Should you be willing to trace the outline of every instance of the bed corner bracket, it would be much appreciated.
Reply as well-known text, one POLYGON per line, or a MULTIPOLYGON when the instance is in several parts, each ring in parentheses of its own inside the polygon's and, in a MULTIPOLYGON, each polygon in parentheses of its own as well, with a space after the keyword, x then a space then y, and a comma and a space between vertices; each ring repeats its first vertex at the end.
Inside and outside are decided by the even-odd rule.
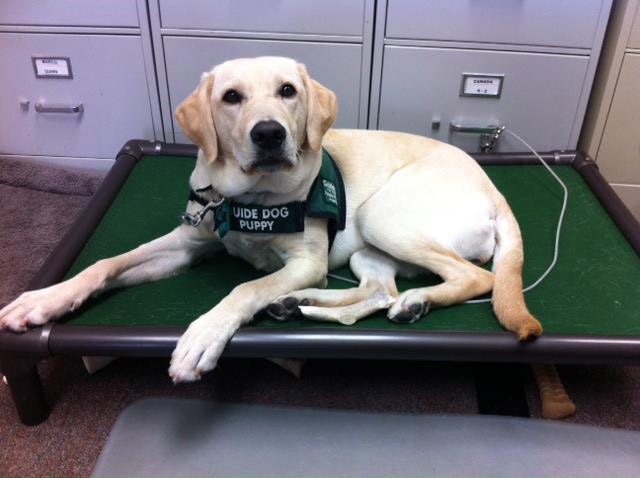
POLYGON ((577 151, 574 158, 571 162, 571 164, 576 171, 580 171, 583 168, 588 166, 595 167, 597 171, 599 169, 594 159, 581 151, 577 151))
POLYGON ((157 141, 153 141, 132 139, 127 142, 120 150, 117 155, 117 158, 124 155, 133 157, 137 162, 141 160, 143 156, 150 155, 158 155, 162 154, 163 147, 164 143, 157 141))

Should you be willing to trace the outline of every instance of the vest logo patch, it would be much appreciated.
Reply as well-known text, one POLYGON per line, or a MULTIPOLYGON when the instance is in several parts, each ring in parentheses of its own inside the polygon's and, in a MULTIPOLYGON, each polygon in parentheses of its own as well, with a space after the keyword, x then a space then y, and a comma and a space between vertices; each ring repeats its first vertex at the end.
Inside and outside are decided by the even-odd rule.
POLYGON ((233 216, 236 220, 241 231, 274 232, 274 223, 279 219, 285 219, 289 217, 289 209, 285 206, 281 206, 261 208, 244 207, 240 206, 233 206, 232 211, 233 216))
POLYGON ((337 193, 335 185, 331 182, 325 179, 322 180, 325 200, 326 201, 333 204, 337 206, 338 204, 337 197, 337 193))

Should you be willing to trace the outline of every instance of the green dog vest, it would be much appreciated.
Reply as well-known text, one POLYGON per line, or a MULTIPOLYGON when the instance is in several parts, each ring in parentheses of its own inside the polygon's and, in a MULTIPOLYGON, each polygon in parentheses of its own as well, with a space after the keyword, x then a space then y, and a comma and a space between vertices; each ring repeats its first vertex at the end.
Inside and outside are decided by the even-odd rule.
MULTIPOLYGON (((214 214, 214 228, 222 239, 230 231, 234 231, 246 233, 275 233, 280 234, 304 232, 304 216, 328 219, 329 250, 338 231, 345 229, 346 213, 346 197, 343 180, 337 166, 327 151, 323 149, 322 156, 322 165, 305 201, 295 201, 279 205, 267 206, 252 204, 243 204, 227 199, 216 206, 209 208, 214 214)), ((211 203, 197 193, 212 189, 210 186, 196 191, 191 190, 189 199, 206 207, 211 203)), ((190 224, 189 216, 185 213, 183 217, 183 222, 190 224)))

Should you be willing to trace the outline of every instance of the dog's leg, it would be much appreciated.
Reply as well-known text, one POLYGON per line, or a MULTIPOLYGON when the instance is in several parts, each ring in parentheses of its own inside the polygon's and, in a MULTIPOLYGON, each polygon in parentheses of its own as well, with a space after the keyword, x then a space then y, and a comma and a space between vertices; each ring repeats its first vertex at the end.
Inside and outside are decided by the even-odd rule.
POLYGON ((445 253, 437 253, 432 250, 417 259, 424 259, 419 264, 444 278, 444 282, 439 285, 408 290, 402 293, 394 305, 389 309, 388 316, 391 321, 402 323, 411 323, 427 313, 430 307, 442 307, 462 302, 490 291, 493 287, 494 275, 449 251, 445 253))
MULTIPOLYGON (((368 298, 376 291, 376 284, 372 283, 365 285, 361 284, 360 286, 346 289, 322 289, 316 288, 304 289, 293 292, 278 300, 274 305, 280 303, 290 308, 292 305, 329 307, 349 305, 359 302, 368 298)), ((273 310, 268 309, 270 315, 273 310)))
POLYGON ((197 380, 203 373, 214 369, 227 342, 241 325, 250 321, 254 315, 280 296, 296 289, 320 283, 326 275, 326 257, 314 258, 310 251, 305 251, 300 256, 291 258, 283 268, 267 276, 239 285, 212 309, 190 324, 187 330, 180 339, 173 353, 169 373, 174 382, 185 382, 197 380))
POLYGON ((341 290, 307 289, 296 291, 281 297, 267 308, 268 314, 279 320, 285 320, 293 316, 302 314, 307 318, 317 320, 338 322, 349 326, 362 318, 376 311, 388 308, 394 301, 398 294, 395 282, 395 276, 397 269, 397 265, 393 259, 382 253, 371 248, 365 248, 353 254, 350 260, 350 268, 360 281, 359 287, 341 290))
POLYGON ((0 311, 0 328, 6 328, 18 332, 26 331, 29 326, 42 325, 78 308, 86 299, 108 289, 151 281, 174 275, 187 267, 216 243, 209 237, 204 237, 192 227, 181 226, 166 235, 124 254, 97 262, 75 276, 63 282, 43 289, 25 292, 15 300, 0 311))
POLYGON ((337 322, 346 325, 352 325, 361 319, 377 311, 387 309, 390 305, 394 303, 395 299, 386 293, 382 292, 374 292, 372 295, 361 301, 346 306, 336 307, 299 306, 301 314, 306 318, 320 321, 337 322))
POLYGON ((304 306, 314 306, 329 307, 353 304, 365 300, 375 293, 375 286, 368 287, 357 287, 346 289, 322 289, 316 288, 304 289, 290 293, 276 299, 276 301, 266 307, 265 311, 270 317, 280 321, 285 321, 294 319, 300 317, 302 313, 300 308, 304 306))
POLYGON ((374 282, 367 285, 346 289, 305 289, 294 292, 280 298, 266 308, 267 314, 277 320, 284 321, 299 317, 303 315, 307 318, 324 321, 334 321, 350 325, 360 318, 373 312, 387 307, 393 302, 394 298, 383 290, 374 282))
POLYGON ((410 241, 405 241, 385 231, 379 231, 375 236, 370 228, 367 232, 369 240, 374 241, 376 246, 392 253, 394 257, 402 261, 420 266, 438 275, 443 279, 444 283, 434 286, 407 290, 401 294, 389 310, 388 315, 390 320, 401 323, 412 323, 428 312, 431 307, 441 307, 459 303, 487 292, 492 289, 494 281, 494 274, 483 269, 464 259, 454 252, 436 244, 424 241, 419 238, 414 238, 410 241))
POLYGON ((393 292, 381 285, 388 284, 391 277, 380 274, 380 268, 377 268, 375 275, 362 276, 367 284, 374 285, 373 289, 363 289, 371 292, 365 300, 341 307, 320 307, 299 305, 299 309, 303 316, 317 320, 334 321, 349 325, 371 313, 389 307, 388 317, 394 322, 403 323, 412 323, 427 313, 431 307, 440 307, 455 304, 490 291, 493 286, 493 274, 461 258, 451 251, 436 252, 433 248, 421 254, 416 251, 412 252, 415 263, 432 271, 445 279, 444 283, 434 286, 407 290, 395 299, 398 294, 393 282, 393 292))

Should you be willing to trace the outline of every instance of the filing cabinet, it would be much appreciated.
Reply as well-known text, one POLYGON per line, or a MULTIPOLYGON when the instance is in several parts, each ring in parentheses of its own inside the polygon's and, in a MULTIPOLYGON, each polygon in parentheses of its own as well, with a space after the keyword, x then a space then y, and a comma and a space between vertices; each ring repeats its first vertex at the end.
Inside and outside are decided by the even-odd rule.
POLYGON ((141 38, 134 36, 68 34, 37 34, 0 32, 0 64, 14 66, 0 70, 0 82, 3 86, 3 94, 9 101, 0 102, 0 115, 9 127, 0 132, 0 150, 17 155, 91 158, 111 158, 128 138, 132 137, 155 138, 149 102, 141 38), (64 54, 70 63, 72 78, 36 78, 31 57, 53 58, 64 54))
POLYGON ((636 10, 635 17, 633 22, 631 31, 629 37, 628 48, 633 49, 640 49, 640 13, 638 13, 640 10, 636 10))
MULTIPOLYGON (((581 56, 565 56, 535 53, 398 46, 385 46, 385 59, 381 85, 379 128, 387 130, 401 130, 429 136, 447 142, 452 142, 468 151, 477 151, 479 143, 478 135, 450 132, 449 124, 496 126, 508 122, 508 126, 526 137, 534 148, 542 150, 567 147, 580 96, 580 89, 575 87, 583 83, 589 60, 581 56), (460 96, 461 76, 464 72, 498 73, 503 76, 499 97, 460 96), (396 75, 400 71, 411 71, 412 75, 396 75)), ((498 143, 501 150, 521 151, 524 147, 506 134, 498 143)))
POLYGON ((0 5, 0 82, 2 86, 0 112, 6 126, 0 129, 0 155, 58 163, 63 165, 108 169, 121 146, 132 137, 153 140, 164 140, 156 82, 146 0, 44 0, 34 1, 4 0, 0 5))
MULTIPOLYGON (((196 86, 202 72, 208 70, 213 66, 231 58, 270 55, 286 56, 298 59, 304 63, 313 77, 333 90, 340 100, 338 125, 357 127, 360 102, 360 65, 362 54, 362 46, 358 44, 330 44, 319 42, 305 42, 270 40, 221 38, 206 38, 171 36, 164 39, 164 45, 169 93, 171 100, 170 109, 174 111, 178 104, 191 93, 196 86)), ((176 142, 189 142, 173 118, 176 142)))
POLYGON ((620 71, 616 88, 616 92, 612 100, 604 133, 596 159, 603 175, 614 184, 640 185, 640 54, 626 53, 620 71))
MULTIPOLYGON (((385 129, 414 132, 456 144, 471 152, 479 150, 479 136, 450 130, 450 123, 466 126, 506 125, 526 138, 540 151, 576 148, 612 0, 561 0, 550 2, 527 0, 482 1, 478 0, 326 0, 110 0, 67 0, 26 2, 6 0, 0 6, 0 41, 9 48, 0 49, 0 59, 10 66, 0 73, 5 88, 0 110, 17 127, 0 131, 0 154, 73 158, 111 158, 125 140, 132 137, 181 142, 187 141, 172 117, 176 106, 195 88, 202 72, 223 61, 240 56, 279 55, 292 57, 306 64, 312 76, 336 92, 339 100, 337 127, 385 129), (69 58, 73 79, 37 79, 32 58, 69 58), (467 81, 488 82, 488 91, 467 92, 467 81), (62 107, 82 104, 82 111, 52 112, 47 106, 62 107)), ((523 146, 504 136, 497 142, 496 151, 522 150, 523 146)), ((629 45, 640 44, 640 27, 630 28, 629 45)))
MULTIPOLYGON (((450 126, 481 127, 505 125, 540 150, 575 149, 586 107, 612 0, 561 0, 554 2, 521 1, 433 0, 418 2, 407 0, 378 1, 377 10, 369 127, 406 131, 433 137, 456 145, 470 152, 479 152, 480 135, 460 132, 450 126), (473 82, 486 87, 469 89, 473 82)), ((504 133, 495 146, 495 151, 522 151, 525 147, 504 133)))
POLYGON ((615 2, 608 31, 604 43, 603 51, 585 121, 585 126, 580 139, 580 148, 595 159, 601 172, 638 220, 640 220, 640 49, 640 0, 620 0, 615 2))
POLYGON ((305 64, 313 77, 336 92, 340 104, 336 127, 367 128, 374 10, 374 0, 339 1, 289 0, 270 1, 256 0, 151 0, 149 4, 157 65, 159 70, 167 73, 158 77, 166 137, 177 142, 189 141, 177 126, 173 113, 177 105, 197 86, 201 73, 224 61, 239 57, 251 57, 267 55, 291 57, 305 64))

